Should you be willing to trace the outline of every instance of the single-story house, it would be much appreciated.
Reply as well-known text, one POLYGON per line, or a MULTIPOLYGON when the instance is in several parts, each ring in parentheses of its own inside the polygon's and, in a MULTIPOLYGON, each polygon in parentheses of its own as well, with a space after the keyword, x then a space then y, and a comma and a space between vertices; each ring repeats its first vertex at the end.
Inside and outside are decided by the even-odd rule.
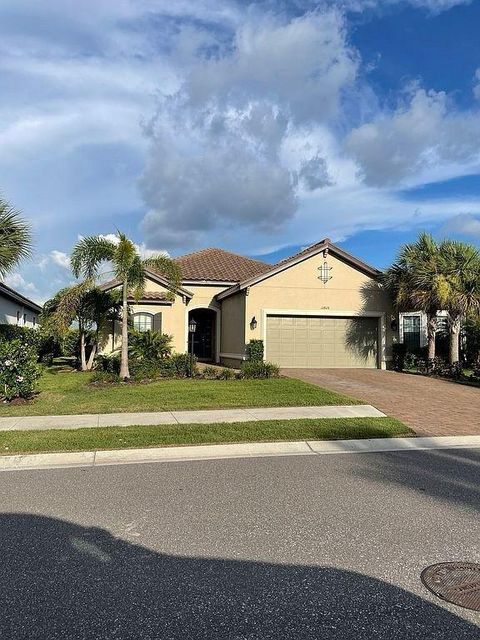
POLYGON ((33 328, 37 326, 38 317, 42 311, 42 307, 0 281, 0 324, 8 324, 28 327, 33 328))
MULTIPOLYGON (((389 297, 378 284, 379 271, 335 245, 329 239, 325 239, 274 265, 215 248, 210 248, 175 258, 182 270, 182 286, 170 296, 168 282, 159 274, 149 270, 145 294, 141 300, 130 300, 134 326, 139 330, 153 329, 172 335, 175 352, 193 352, 201 360, 237 366, 246 358, 246 346, 251 339, 264 340, 265 359, 285 367, 351 367, 386 368, 391 356, 392 343, 398 340, 398 316, 393 314, 389 297), (189 324, 194 319, 196 323, 195 333, 189 332, 189 324)), ((120 347, 121 336, 119 323, 113 323, 103 351, 110 352, 120 347)), ((106 291, 121 285, 117 280, 102 285, 106 291)))

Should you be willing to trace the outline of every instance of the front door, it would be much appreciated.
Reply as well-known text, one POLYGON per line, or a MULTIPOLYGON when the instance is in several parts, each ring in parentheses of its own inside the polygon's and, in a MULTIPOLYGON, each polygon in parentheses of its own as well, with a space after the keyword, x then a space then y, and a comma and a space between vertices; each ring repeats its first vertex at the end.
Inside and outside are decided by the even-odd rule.
MULTIPOLYGON (((215 327, 216 313, 209 309, 196 309, 190 312, 189 319, 194 319, 197 323, 195 332, 193 335, 193 351, 198 360, 205 361, 213 361, 215 353, 215 327)), ((190 334, 189 351, 191 351, 192 337, 190 334)))

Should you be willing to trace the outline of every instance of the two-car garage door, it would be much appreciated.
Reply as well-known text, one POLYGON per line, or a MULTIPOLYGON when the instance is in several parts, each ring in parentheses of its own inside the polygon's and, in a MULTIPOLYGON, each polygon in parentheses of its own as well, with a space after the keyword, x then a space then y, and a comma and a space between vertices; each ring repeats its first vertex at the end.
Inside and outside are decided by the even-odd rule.
POLYGON ((343 368, 376 368, 378 364, 378 317, 337 317, 291 316, 267 315, 266 340, 266 356, 269 361, 284 367, 343 368))

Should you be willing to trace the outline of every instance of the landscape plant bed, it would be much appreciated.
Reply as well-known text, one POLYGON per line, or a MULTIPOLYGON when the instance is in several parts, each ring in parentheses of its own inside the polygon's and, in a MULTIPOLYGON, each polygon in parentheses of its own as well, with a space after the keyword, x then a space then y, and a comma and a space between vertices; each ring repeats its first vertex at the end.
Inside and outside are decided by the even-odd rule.
POLYGON ((59 372, 53 368, 46 371, 39 382, 39 393, 30 402, 18 406, 6 404, 0 405, 0 417, 34 415, 56 415, 129 412, 144 412, 176 410, 292 406, 348 405, 361 404, 358 400, 291 378, 232 380, 168 379, 146 384, 109 385, 96 387, 89 384, 92 373, 78 372, 59 372))
POLYGON ((412 431, 397 419, 388 418, 345 418, 282 420, 230 423, 115 427, 21 431, 8 431, 0 432, 0 454, 5 455, 28 453, 122 449, 182 445, 309 440, 326 440, 394 437, 412 435, 412 431))

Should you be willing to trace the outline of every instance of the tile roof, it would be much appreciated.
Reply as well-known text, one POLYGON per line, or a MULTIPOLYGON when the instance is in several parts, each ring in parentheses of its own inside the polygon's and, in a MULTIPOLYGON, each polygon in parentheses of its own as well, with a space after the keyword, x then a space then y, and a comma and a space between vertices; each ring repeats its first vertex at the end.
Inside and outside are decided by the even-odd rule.
MULTIPOLYGON (((145 291, 141 297, 141 301, 171 301, 167 293, 161 292, 153 292, 145 291)), ((128 301, 135 301, 134 296, 128 296, 128 301)))
POLYGON ((276 265, 280 265, 283 264, 307 254, 325 245, 330 245, 332 241, 328 238, 327 238, 306 247, 300 251, 279 261, 276 265))
POLYGON ((217 248, 207 248, 200 251, 175 258, 182 271, 182 280, 187 281, 191 280, 200 281, 239 282, 245 279, 261 274, 271 269, 272 265, 236 254, 217 248))

